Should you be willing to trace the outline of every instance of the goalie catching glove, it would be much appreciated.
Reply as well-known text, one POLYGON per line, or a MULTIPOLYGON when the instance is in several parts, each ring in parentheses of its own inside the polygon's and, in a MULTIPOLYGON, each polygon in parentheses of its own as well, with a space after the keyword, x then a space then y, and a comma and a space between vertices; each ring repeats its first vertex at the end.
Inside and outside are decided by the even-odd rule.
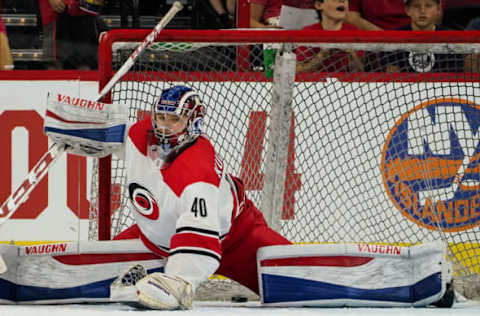
POLYGON ((67 152, 74 154, 85 156, 102 157, 109 155, 118 149, 123 145, 128 116, 126 111, 127 107, 122 105, 114 104, 108 104, 57 93, 48 95, 44 127, 45 134, 55 143, 66 145, 67 152))
POLYGON ((146 276, 136 283, 138 302, 144 306, 153 309, 166 310, 183 309, 187 309, 191 308, 193 300, 193 291, 190 283, 177 276, 172 276, 157 272, 146 276))

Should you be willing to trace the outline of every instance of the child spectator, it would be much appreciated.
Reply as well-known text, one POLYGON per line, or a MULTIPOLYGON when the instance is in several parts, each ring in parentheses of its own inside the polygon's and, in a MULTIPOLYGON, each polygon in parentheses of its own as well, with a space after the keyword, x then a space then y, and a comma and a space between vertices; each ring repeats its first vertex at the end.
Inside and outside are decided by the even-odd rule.
MULTIPOLYGON (((386 72, 444 72, 457 72, 463 70, 463 56, 454 54, 436 54, 429 52, 411 52, 401 51, 399 52, 382 54, 383 58, 383 63, 386 64, 386 72)), ((411 24, 397 29, 399 30, 432 31, 449 30, 441 25, 436 25, 437 18, 441 11, 441 4, 440 0, 405 0, 405 12, 411 19, 411 24)))
MULTIPOLYGON (((5 27, 3 20, 0 14, 0 71, 3 70, 9 70, 13 69, 13 61, 9 45, 5 27)), ((0 8, 1 6, 1 1, 0 3, 0 8)))
MULTIPOLYGON (((297 64, 296 69, 297 73, 302 72, 320 71, 325 72, 358 71, 362 71, 363 67, 361 59, 363 54, 361 52, 345 51, 334 49, 309 48, 302 46, 296 50, 297 58, 297 64)), ((348 11, 349 0, 314 0, 314 6, 318 14, 320 22, 303 28, 303 30, 318 30, 335 31, 358 30, 355 26, 345 23, 344 24, 348 11)))
MULTIPOLYGON (((404 0, 351 0, 350 10, 346 22, 354 25, 363 30, 393 30, 406 25, 410 23, 410 17, 405 13, 404 6, 404 0)), ((365 71, 378 71, 382 66, 380 60, 380 56, 378 53, 366 52, 364 59, 365 59, 365 71)), ((439 24, 441 20, 441 14, 438 14, 437 21, 439 24)))

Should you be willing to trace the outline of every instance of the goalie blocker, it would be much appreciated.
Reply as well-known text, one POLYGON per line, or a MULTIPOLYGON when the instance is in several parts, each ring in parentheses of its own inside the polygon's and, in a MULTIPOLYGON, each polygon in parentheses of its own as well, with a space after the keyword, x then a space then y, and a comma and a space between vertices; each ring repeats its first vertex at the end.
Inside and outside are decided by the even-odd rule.
POLYGON ((45 134, 54 142, 59 144, 66 145, 67 152, 78 155, 96 157, 104 157, 114 152, 122 146, 124 142, 126 125, 128 118, 126 106, 117 104, 109 104, 66 95, 59 93, 49 94, 47 98, 47 108, 45 116, 44 127, 45 134))
POLYGON ((260 294, 263 304, 275 306, 368 307, 391 307, 436 305, 440 307, 452 307, 454 298, 453 288, 450 287, 451 275, 451 267, 446 258, 446 247, 440 243, 429 243, 416 246, 406 247, 387 245, 363 244, 297 245, 263 247, 258 251, 257 258, 260 294))

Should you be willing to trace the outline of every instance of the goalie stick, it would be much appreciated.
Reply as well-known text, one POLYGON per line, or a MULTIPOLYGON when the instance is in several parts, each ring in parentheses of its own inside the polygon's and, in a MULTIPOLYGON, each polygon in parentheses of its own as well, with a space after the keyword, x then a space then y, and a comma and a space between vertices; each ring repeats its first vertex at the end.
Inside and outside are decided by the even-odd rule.
MULTIPOLYGON (((419 192, 419 197, 420 201, 424 206, 426 199, 432 199, 433 202, 440 201, 447 201, 452 199, 459 188, 463 185, 465 172, 473 159, 473 155, 471 156, 465 155, 459 168, 455 174, 451 186, 444 188, 431 189, 424 191, 419 192)), ((465 185, 468 186, 468 183, 465 185)))
POLYGON ((36 186, 48 171, 63 153, 67 149, 63 146, 56 144, 52 144, 49 149, 41 158, 28 174, 26 178, 17 190, 7 198, 0 208, 0 215, 6 215, 0 219, 0 226, 11 217, 21 204, 22 204, 27 200, 30 193, 36 186))
MULTIPOLYGON (((478 185, 478 181, 471 181, 465 180, 465 174, 470 165, 475 159, 475 153, 480 142, 480 135, 478 132, 473 139, 467 141, 469 144, 463 144, 461 148, 464 148, 464 157, 453 178, 453 182, 449 187, 441 188, 429 188, 429 190, 419 192, 419 197, 420 201, 424 206, 426 199, 430 199, 435 202, 438 201, 447 201, 453 199, 458 189, 464 187, 475 187, 478 185), (470 182, 474 182, 473 186, 470 182)), ((467 139, 467 137, 463 136, 462 139, 467 139)))
MULTIPOLYGON (((13 215, 20 205, 27 200, 29 195, 57 160, 65 151, 65 146, 54 143, 28 174, 26 178, 17 190, 14 191, 2 204, 0 208, 0 216, 4 216, 0 220, 0 226, 13 215)), ((129 70, 134 64, 138 57, 144 53, 146 48, 150 47, 158 35, 171 20, 184 6, 177 0, 167 13, 146 37, 116 73, 102 89, 96 99, 97 101, 101 101, 105 96, 113 87, 129 70)))

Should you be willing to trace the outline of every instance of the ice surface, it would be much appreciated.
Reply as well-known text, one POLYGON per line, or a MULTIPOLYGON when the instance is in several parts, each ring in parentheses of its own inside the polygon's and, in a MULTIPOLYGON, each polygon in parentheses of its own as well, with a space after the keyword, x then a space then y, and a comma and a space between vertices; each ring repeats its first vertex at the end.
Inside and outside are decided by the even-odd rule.
POLYGON ((201 302, 195 303, 193 310, 183 311, 165 311, 139 310, 133 307, 119 304, 94 304, 82 305, 78 304, 66 305, 33 306, 17 305, 6 305, 0 306, 0 316, 12 315, 19 316, 118 316, 146 316, 151 315, 159 316, 163 315, 212 316, 254 316, 275 316, 279 315, 306 316, 360 316, 358 315, 379 316, 415 316, 419 315, 434 316, 452 315, 457 316, 472 315, 480 315, 480 302, 468 301, 470 302, 457 303, 452 309, 426 308, 333 308, 273 308, 260 306, 258 302, 238 303, 201 302))

